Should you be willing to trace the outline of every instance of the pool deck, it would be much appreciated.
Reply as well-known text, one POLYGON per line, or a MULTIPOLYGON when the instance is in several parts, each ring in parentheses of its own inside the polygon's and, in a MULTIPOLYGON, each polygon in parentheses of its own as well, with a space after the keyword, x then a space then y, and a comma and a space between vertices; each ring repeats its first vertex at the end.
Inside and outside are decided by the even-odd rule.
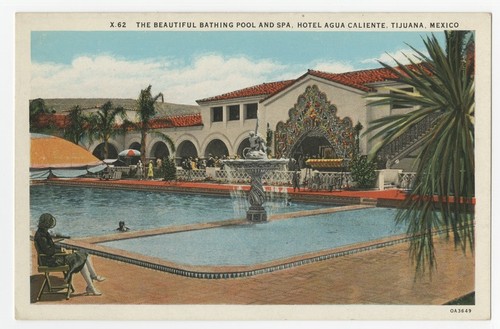
MULTIPOLYGON (((103 296, 87 296, 83 294, 86 284, 80 275, 74 275, 74 284, 76 291, 68 301, 61 295, 45 295, 42 300, 36 303, 36 296, 43 277, 36 272, 36 261, 34 248, 32 253, 31 302, 39 304, 102 304, 183 305, 187 304, 206 305, 232 304, 237 305, 347 305, 359 304, 400 305, 441 305, 474 291, 474 280, 475 258, 469 251, 465 254, 454 246, 453 242, 436 236, 436 254, 438 266, 431 278, 427 275, 415 279, 415 271, 408 254, 408 243, 402 243, 282 270, 249 277, 229 279, 203 279, 186 277, 92 255, 94 264, 100 275, 107 277, 107 281, 96 283, 97 288, 103 292, 103 296)), ((79 180, 65 180, 65 184, 92 184, 115 185, 145 189, 169 189, 174 185, 175 190, 187 189, 208 191, 219 193, 232 187, 225 185, 198 183, 167 183, 159 181, 93 181, 79 180)), ((343 197, 360 201, 367 200, 386 200, 399 201, 404 198, 404 193, 394 190, 380 191, 345 191, 323 192, 301 191, 301 195, 312 197, 343 197)), ((298 196, 297 192, 289 191, 291 197, 298 196)))
MULTIPOLYGON (((437 254, 438 268, 431 278, 424 276, 414 281, 414 268, 409 261, 406 243, 323 261, 289 269, 246 278, 216 280, 191 278, 154 270, 100 257, 93 256, 93 262, 99 273, 107 278, 105 282, 96 283, 96 287, 103 292, 102 296, 84 296, 85 282, 79 274, 74 276, 75 293, 68 301, 61 295, 46 295, 37 304, 143 304, 147 305, 178 304, 293 305, 301 304, 322 305, 369 304, 392 305, 441 305, 474 291, 474 257, 469 253, 465 255, 454 247, 452 242, 439 241, 437 245, 437 254)), ((31 301, 35 302, 42 278, 33 266, 31 280, 31 301)), ((34 257, 31 264, 37 264, 34 257)))

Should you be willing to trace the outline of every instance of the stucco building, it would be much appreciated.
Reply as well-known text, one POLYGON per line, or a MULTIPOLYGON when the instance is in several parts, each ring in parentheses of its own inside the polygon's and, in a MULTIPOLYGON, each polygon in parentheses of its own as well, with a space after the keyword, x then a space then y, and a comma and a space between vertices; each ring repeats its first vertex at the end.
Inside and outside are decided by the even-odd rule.
MULTIPOLYGON (((353 152, 356 135, 354 127, 359 122, 364 128, 361 132, 359 143, 361 153, 366 155, 376 143, 369 134, 362 134, 374 119, 410 110, 412 109, 389 106, 369 107, 369 96, 390 92, 395 92, 393 88, 408 90, 407 86, 396 83, 392 72, 384 68, 340 73, 332 73, 310 70, 296 79, 265 83, 198 100, 196 106, 157 102, 157 114, 150 124, 152 129, 167 134, 174 142, 176 149, 172 150, 161 138, 150 134, 146 142, 146 157, 151 158, 174 156, 179 159, 185 157, 232 156, 241 155, 244 148, 248 146, 249 131, 257 129, 259 134, 266 138, 272 157, 298 158, 303 157, 334 158, 349 158, 353 152)), ((410 131, 398 141, 380 152, 380 166, 410 170, 412 162, 412 153, 418 145, 418 134, 427 128, 421 127, 418 132, 410 131)), ((45 99, 46 105, 62 117, 73 106, 78 105, 88 111, 95 111, 109 99, 45 99)), ((140 149, 140 132, 131 130, 124 134, 116 136, 109 141, 111 145, 109 157, 114 157, 120 150, 128 148, 140 149)), ((113 105, 126 107, 128 120, 136 120, 135 99, 112 99, 113 105)), ((84 146, 98 156, 102 147, 100 140, 84 146)), ((60 123, 62 130, 65 123, 60 123)))

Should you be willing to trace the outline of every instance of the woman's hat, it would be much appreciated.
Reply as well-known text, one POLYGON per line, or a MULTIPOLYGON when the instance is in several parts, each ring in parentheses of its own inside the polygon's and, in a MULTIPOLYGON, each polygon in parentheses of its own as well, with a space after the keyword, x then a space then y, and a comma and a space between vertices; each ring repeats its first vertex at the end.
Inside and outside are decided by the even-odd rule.
POLYGON ((56 226, 56 218, 49 213, 45 213, 40 216, 38 224, 38 227, 42 228, 46 228, 48 229, 52 228, 56 226))

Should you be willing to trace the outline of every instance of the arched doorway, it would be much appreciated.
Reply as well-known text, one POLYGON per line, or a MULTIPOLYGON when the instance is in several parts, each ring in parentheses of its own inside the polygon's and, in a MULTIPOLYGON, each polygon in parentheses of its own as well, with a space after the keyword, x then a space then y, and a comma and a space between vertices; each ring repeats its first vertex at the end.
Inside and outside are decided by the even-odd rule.
MULTIPOLYGON (((105 143, 99 143, 101 144, 97 145, 92 154, 101 160, 104 160, 104 147, 105 143)), ((110 159, 117 159, 118 157, 118 152, 116 148, 113 144, 109 143, 108 144, 108 153, 107 158, 110 159)))
POLYGON ((302 153, 304 157, 308 152, 319 157, 336 158, 351 158, 354 150, 355 133, 352 124, 352 120, 348 117, 340 119, 337 115, 337 108, 328 101, 325 93, 319 91, 317 85, 307 87, 305 92, 299 96, 296 104, 293 108, 289 110, 289 119, 285 122, 277 122, 275 137, 275 152, 277 158, 284 157, 286 158, 298 156, 302 153))
POLYGON ((152 154, 154 158, 161 158, 159 159, 169 158, 170 154, 170 153, 167 146, 164 142, 160 141, 158 142, 157 142, 153 145, 151 154, 152 154))
POLYGON ((241 158, 243 158, 243 150, 248 147, 250 147, 250 145, 249 138, 245 138, 240 144, 237 150, 237 155, 241 158))
POLYGON ((296 143, 292 148, 289 156, 297 160, 301 157, 312 158, 333 158, 335 157, 332 151, 332 147, 330 143, 326 137, 320 131, 314 130, 305 133, 302 137, 298 139, 296 143))
POLYGON ((228 156, 229 154, 228 149, 224 142, 219 139, 213 139, 207 146, 205 152, 205 157, 208 158, 210 154, 215 157, 219 157, 220 158, 224 156, 228 156))
POLYGON ((182 142, 181 142, 177 148, 176 155, 177 164, 180 164, 182 161, 182 159, 191 157, 194 158, 198 156, 197 151, 195 146, 191 141, 187 140, 186 140, 182 142))
POLYGON ((134 142, 130 144, 129 149, 132 149, 140 151, 141 145, 139 142, 134 142))

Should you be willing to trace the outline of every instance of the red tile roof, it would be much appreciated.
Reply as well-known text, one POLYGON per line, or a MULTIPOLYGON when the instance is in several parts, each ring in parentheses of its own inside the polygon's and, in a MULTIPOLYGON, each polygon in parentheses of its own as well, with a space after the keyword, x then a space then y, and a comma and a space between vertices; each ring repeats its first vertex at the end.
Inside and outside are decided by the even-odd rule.
POLYGON ((213 101, 232 99, 237 98, 257 96, 265 96, 276 93, 284 89, 294 83, 297 80, 293 79, 295 80, 290 80, 274 82, 266 83, 261 84, 238 90, 234 91, 224 94, 220 95, 199 100, 195 101, 198 103, 213 101))
POLYGON ((152 119, 150 122, 150 128, 154 129, 165 128, 180 127, 184 127, 199 126, 203 124, 201 114, 198 113, 196 114, 177 116, 169 116, 152 119))
POLYGON ((395 79, 396 75, 387 68, 379 68, 377 69, 364 70, 342 73, 331 73, 313 70, 308 70, 308 72, 297 79, 267 83, 262 84, 238 90, 220 95, 203 99, 196 101, 199 103, 222 100, 226 100, 244 97, 259 96, 265 96, 266 99, 280 92, 293 84, 309 75, 321 78, 344 85, 367 92, 374 89, 367 84, 395 79))
POLYGON ((358 71, 342 73, 330 73, 318 71, 310 70, 309 69, 308 74, 322 78, 364 91, 369 91, 373 90, 372 88, 367 86, 366 84, 385 81, 393 79, 397 77, 394 73, 389 70, 385 68, 378 68, 380 69, 375 69, 358 71))
MULTIPOLYGON (((165 128, 199 126, 203 124, 201 114, 197 113, 197 114, 184 115, 176 116, 165 116, 153 119, 150 122, 150 128, 155 129, 165 128)), ((57 128, 62 129, 66 128, 69 124, 69 120, 66 114, 43 114, 38 117, 34 124, 37 128, 44 128, 52 126, 57 128)), ((130 127, 129 130, 133 130, 130 127)))
POLYGON ((42 128, 53 127, 61 129, 65 128, 69 123, 69 121, 66 114, 39 114, 35 119, 33 123, 35 127, 42 128))

